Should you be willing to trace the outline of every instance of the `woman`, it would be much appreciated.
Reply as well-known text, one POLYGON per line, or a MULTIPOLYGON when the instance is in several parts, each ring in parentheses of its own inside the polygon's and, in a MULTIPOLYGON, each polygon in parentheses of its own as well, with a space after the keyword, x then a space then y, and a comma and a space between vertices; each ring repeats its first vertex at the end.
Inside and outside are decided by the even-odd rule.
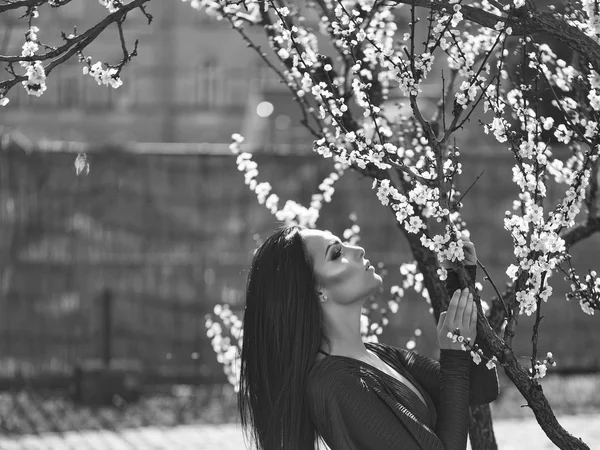
MULTIPOLYGON (((247 432, 250 426, 256 448, 263 450, 313 450, 320 436, 332 450, 359 450, 466 449, 470 405, 491 402, 499 395, 496 371, 471 362, 470 354, 446 336, 458 327, 462 335, 476 341, 476 309, 468 290, 458 291, 457 274, 450 269, 446 287, 452 296, 448 311, 441 314, 437 330, 440 349, 440 363, 421 355, 381 343, 364 343, 360 334, 361 306, 383 281, 366 259, 362 247, 345 245, 331 233, 289 225, 276 231, 255 252, 248 277, 243 332, 238 400, 242 425, 247 432)), ((476 262, 475 247, 467 241, 465 247, 468 262, 476 262)), ((476 266, 470 265, 467 269, 474 280, 476 266)))

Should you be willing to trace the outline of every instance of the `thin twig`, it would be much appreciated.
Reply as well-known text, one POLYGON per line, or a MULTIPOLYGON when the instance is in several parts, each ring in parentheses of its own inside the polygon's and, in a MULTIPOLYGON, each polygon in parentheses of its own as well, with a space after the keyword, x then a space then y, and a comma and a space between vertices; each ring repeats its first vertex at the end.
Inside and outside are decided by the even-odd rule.
POLYGON ((487 279, 491 284, 499 299, 504 309, 506 316, 510 318, 511 315, 508 308, 507 307, 502 296, 499 291, 496 285, 485 267, 480 261, 481 260, 477 260, 479 267, 481 267, 485 274, 487 279))
POLYGON ((535 364, 537 356, 538 344, 539 326, 543 317, 541 314, 541 306, 542 302, 540 294, 547 274, 547 272, 543 272, 542 279, 540 285, 540 292, 538 292, 537 304, 536 313, 536 320, 533 327, 532 338, 532 347, 533 345, 531 362, 532 368, 532 376, 535 375, 535 364))
POLYGON ((485 168, 477 177, 474 181, 469 187, 461 196, 456 202, 456 204, 460 203, 461 201, 473 187, 477 182, 481 176, 482 176, 485 171, 485 168))

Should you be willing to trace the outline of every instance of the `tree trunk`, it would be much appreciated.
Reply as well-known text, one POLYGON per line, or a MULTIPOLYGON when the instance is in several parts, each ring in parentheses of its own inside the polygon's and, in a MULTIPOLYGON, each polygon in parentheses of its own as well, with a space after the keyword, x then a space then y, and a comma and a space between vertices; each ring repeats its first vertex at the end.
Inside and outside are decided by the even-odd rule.
MULTIPOLYGON (((439 320, 440 311, 447 309, 448 303, 448 298, 436 272, 437 264, 437 259, 433 253, 428 249, 422 246, 419 239, 413 234, 409 234, 398 224, 399 229, 402 230, 410 246, 417 263, 418 270, 423 274, 425 287, 428 291, 432 306, 434 311, 435 323, 439 320)), ((470 408, 470 419, 469 432, 472 450, 497 450, 497 445, 493 431, 493 426, 492 417, 489 405, 479 405, 470 408)))
POLYGON ((486 405, 471 406, 470 413, 469 436, 472 450, 496 450, 498 449, 494 433, 490 407, 487 403, 486 405))

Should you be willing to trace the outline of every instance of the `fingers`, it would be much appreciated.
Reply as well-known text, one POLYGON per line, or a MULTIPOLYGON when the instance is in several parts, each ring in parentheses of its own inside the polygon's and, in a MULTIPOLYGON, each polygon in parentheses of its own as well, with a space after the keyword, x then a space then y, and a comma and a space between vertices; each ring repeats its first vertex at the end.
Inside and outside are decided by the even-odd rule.
POLYGON ((477 257, 474 243, 470 241, 469 233, 463 230, 459 235, 461 242, 462 240, 463 250, 465 254, 465 259, 464 263, 468 265, 477 265, 477 257))
POLYGON ((448 326, 452 330, 457 327, 464 327, 464 320, 465 308, 467 308, 469 291, 467 287, 462 290, 458 290, 454 293, 449 305, 446 318, 448 326))
POLYGON ((474 303, 473 299, 473 295, 469 292, 467 296, 466 304, 463 313, 462 317, 462 321, 463 325, 469 329, 470 329, 470 323, 473 310, 475 306, 474 303))
POLYGON ((455 319, 453 323, 453 327, 464 328, 465 324, 464 319, 464 315, 468 302, 469 291, 467 287, 461 291, 458 303, 455 319))
POLYGON ((463 236, 461 236, 461 240, 463 241, 463 247, 467 249, 468 251, 473 252, 475 251, 475 246, 473 242, 472 242, 467 238, 463 236))
POLYGON ((475 303, 474 301, 470 319, 469 324, 470 329, 472 329, 476 328, 477 320, 477 307, 475 303))
MULTIPOLYGON (((451 328, 455 322, 455 320, 457 315, 457 311, 460 299, 462 292, 461 290, 456 290, 453 295, 450 301, 447 312, 446 319, 448 324, 451 328)), ((461 315, 462 317, 462 310, 461 315)))
POLYGON ((445 311, 443 312, 441 312, 439 318, 437 326, 438 334, 439 336, 440 331, 444 328, 445 324, 446 316, 447 312, 445 311))

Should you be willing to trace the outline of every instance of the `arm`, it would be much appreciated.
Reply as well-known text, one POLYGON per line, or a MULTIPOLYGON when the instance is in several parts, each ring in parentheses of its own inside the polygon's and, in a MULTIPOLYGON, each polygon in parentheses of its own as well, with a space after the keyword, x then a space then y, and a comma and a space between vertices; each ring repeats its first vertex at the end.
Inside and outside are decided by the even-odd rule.
POLYGON ((469 426, 469 366, 470 354, 461 350, 450 350, 442 349, 440 353, 439 390, 439 397, 438 418, 436 424, 436 433, 444 442, 453 443, 448 448, 466 449, 469 426))

